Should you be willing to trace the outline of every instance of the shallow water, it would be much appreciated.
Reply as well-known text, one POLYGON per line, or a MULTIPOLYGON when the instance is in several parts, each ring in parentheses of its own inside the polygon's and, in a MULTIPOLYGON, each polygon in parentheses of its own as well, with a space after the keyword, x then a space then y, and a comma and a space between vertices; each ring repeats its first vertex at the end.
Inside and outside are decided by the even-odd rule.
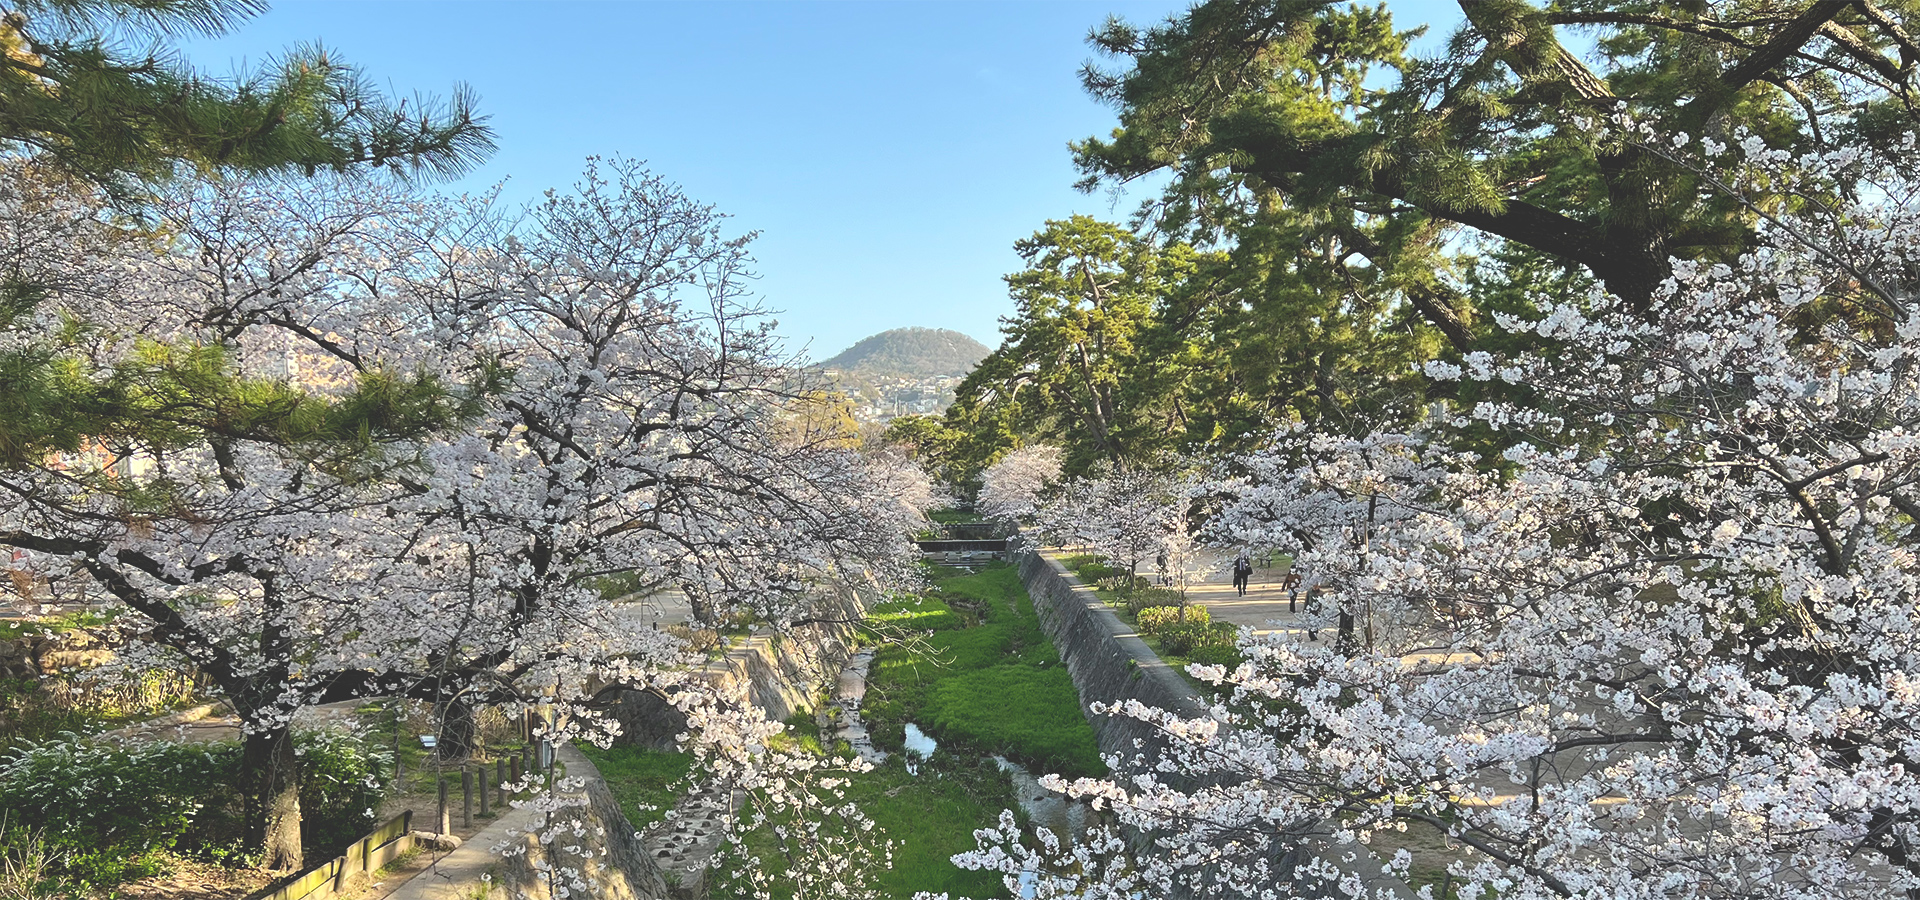
POLYGON ((916 754, 923 758, 929 757, 937 750, 937 742, 926 734, 914 723, 908 722, 905 726, 904 746, 906 751, 911 754, 916 754))
POLYGON ((1035 777, 1022 766, 998 755, 992 757, 997 766, 1011 777, 1018 804, 1027 813, 1034 827, 1047 827, 1069 845, 1077 843, 1088 827, 1088 804, 1083 801, 1074 801, 1061 794, 1050 791, 1040 785, 1035 777))

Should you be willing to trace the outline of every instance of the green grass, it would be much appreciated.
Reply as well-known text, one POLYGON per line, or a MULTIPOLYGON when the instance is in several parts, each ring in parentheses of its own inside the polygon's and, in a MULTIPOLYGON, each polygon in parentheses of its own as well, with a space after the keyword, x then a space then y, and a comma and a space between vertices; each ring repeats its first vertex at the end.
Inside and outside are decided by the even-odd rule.
POLYGON ((32 619, 6 620, 0 623, 0 640, 12 640, 31 635, 55 635, 80 628, 94 628, 109 624, 122 613, 120 609, 111 609, 103 611, 84 610, 32 619))
POLYGON ((902 629, 910 631, 942 630, 960 626, 961 620, 947 603, 935 597, 911 597, 886 602, 875 607, 867 614, 867 625, 883 637, 886 629, 902 629))
MULTIPOLYGON (((1080 712, 1077 694, 1053 646, 1047 639, 1015 569, 1001 564, 973 574, 937 567, 929 572, 934 587, 924 597, 899 599, 872 609, 866 640, 887 642, 876 655, 862 712, 878 744, 895 752, 883 766, 848 777, 845 796, 895 842, 891 866, 871 873, 882 895, 907 898, 921 891, 982 898, 1008 896, 999 875, 961 870, 950 862, 954 854, 975 849, 974 830, 994 824, 1003 810, 1018 808, 1012 782, 991 762, 992 753, 1019 760, 1035 770, 1075 775, 1104 774, 1092 730, 1080 712), (914 775, 907 774, 901 749, 904 724, 917 721, 943 748, 914 775)), ((654 820, 640 805, 665 807, 674 800, 671 788, 686 771, 685 756, 619 748, 609 752, 586 749, 637 827, 654 820)), ((780 748, 825 754, 813 717, 805 715, 790 720, 780 748)), ((770 823, 745 836, 746 854, 778 861, 783 853, 770 823)), ((713 896, 727 898, 735 887, 722 882, 713 896)), ((741 861, 730 857, 719 861, 722 870, 741 861)))
MULTIPOLYGON (((881 896, 907 898, 922 892, 977 898, 1003 898, 1009 896, 998 874, 961 870, 950 861, 954 854, 975 849, 972 831, 993 823, 1003 809, 1017 808, 1011 781, 985 757, 964 757, 942 753, 922 765, 917 776, 907 773, 902 756, 896 755, 871 771, 848 775, 843 797, 874 822, 878 836, 894 841, 891 864, 868 872, 881 896)), ((745 855, 760 858, 763 864, 784 865, 784 852, 769 823, 745 836, 745 855)), ((725 849, 716 860, 717 872, 725 873, 745 864, 738 849, 725 849)), ((713 897, 724 900, 745 896, 744 885, 733 884, 723 877, 715 886, 713 897)), ((843 823, 831 818, 811 823, 830 835, 843 833, 843 823)), ((791 897, 791 886, 776 882, 772 893, 777 897, 791 897)), ((774 817, 793 834, 802 831, 789 817, 774 817)))
POLYGON ((990 521, 976 512, 953 509, 939 509, 928 513, 928 518, 932 521, 939 524, 973 524, 983 523, 990 521))
POLYGON ((916 722, 945 748, 961 753, 1002 754, 1038 771, 1083 777, 1104 774, 1093 732, 1081 713, 1077 694, 1054 647, 1041 630, 1039 620, 1014 568, 1000 564, 969 575, 949 568, 934 570, 935 589, 927 603, 939 602, 946 610, 925 619, 934 630, 924 641, 885 647, 876 655, 862 712, 877 743, 886 748, 899 749, 907 721, 916 722))
POLYGON ((580 744, 578 749, 592 761, 615 796, 619 798, 623 811, 636 830, 643 829, 661 820, 676 802, 692 764, 692 756, 687 753, 650 750, 636 747, 620 746, 602 750, 589 744, 580 744))
POLYGON ((993 824, 1001 810, 1017 808, 1011 781, 987 758, 940 754, 923 766, 918 776, 907 775, 900 756, 890 758, 887 765, 853 778, 847 795, 896 841, 892 868, 877 875, 877 885, 886 896, 908 898, 920 891, 978 898, 1007 896, 999 874, 961 870, 950 861, 954 854, 975 849, 972 831, 993 824))

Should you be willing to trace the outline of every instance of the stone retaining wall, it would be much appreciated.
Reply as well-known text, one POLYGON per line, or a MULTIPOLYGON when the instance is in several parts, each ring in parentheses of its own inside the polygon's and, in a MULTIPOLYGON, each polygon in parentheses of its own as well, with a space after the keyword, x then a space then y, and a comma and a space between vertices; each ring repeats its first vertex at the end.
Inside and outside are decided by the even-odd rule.
POLYGON ((1149 766, 1163 742, 1153 727, 1130 717, 1097 715, 1090 710, 1091 702, 1114 703, 1131 700, 1191 717, 1205 715, 1207 708, 1184 678, 1163 660, 1088 586, 1066 570, 1059 562, 1037 551, 1023 548, 1015 558, 1044 630, 1057 647, 1079 692, 1082 708, 1093 727, 1102 752, 1138 762, 1137 768, 1149 766))
MULTIPOLYGON (((723 700, 760 709, 770 721, 784 721, 793 715, 814 710, 827 687, 831 686, 851 650, 854 625, 834 623, 805 626, 788 635, 751 635, 708 664, 701 673, 723 700)), ((621 695, 612 714, 622 727, 621 743, 660 749, 674 749, 674 737, 686 730, 686 718, 660 695, 630 690, 621 695)), ((856 619, 859 611, 850 608, 842 618, 856 619)))

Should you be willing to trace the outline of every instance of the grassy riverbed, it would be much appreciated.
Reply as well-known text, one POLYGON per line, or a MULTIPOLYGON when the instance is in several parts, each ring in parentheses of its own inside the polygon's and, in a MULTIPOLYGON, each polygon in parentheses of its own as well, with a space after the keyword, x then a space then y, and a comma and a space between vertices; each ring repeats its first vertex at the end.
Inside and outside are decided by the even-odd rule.
MULTIPOLYGON (((1017 805, 1012 782, 989 758, 996 754, 1022 762, 1034 771, 1083 775, 1104 773, 1091 729, 1080 712, 1077 695, 1054 647, 1045 636, 1015 569, 1001 564, 976 573, 937 568, 929 571, 931 586, 923 597, 892 602, 872 610, 867 640, 882 644, 871 670, 863 713, 880 747, 892 754, 886 763, 848 780, 847 795, 895 845, 890 868, 872 874, 883 896, 909 897, 921 891, 982 898, 1009 896, 998 875, 959 870, 949 857, 974 848, 973 830, 996 823, 1001 811, 1017 805), (940 751, 909 775, 902 752, 904 726, 912 721, 940 742, 940 751)), ((685 755, 617 748, 589 753, 638 827, 657 820, 686 768, 685 755)), ((747 836, 747 852, 764 860, 779 859, 778 843, 770 833, 747 836)), ((797 747, 820 747, 809 721, 798 718, 789 724, 797 747)), ((714 896, 731 896, 723 884, 714 896)))
POLYGON ((1087 776, 1105 774, 1093 733, 1080 711, 1078 695, 1055 648, 1042 631, 1034 607, 1013 567, 1001 564, 970 574, 954 569, 934 569, 932 590, 920 602, 900 601, 876 608, 874 619, 916 632, 910 640, 890 643, 879 651, 871 671, 863 713, 878 745, 892 752, 901 749, 905 723, 914 722, 938 741, 944 751, 981 756, 1003 754, 1035 771, 1087 776))

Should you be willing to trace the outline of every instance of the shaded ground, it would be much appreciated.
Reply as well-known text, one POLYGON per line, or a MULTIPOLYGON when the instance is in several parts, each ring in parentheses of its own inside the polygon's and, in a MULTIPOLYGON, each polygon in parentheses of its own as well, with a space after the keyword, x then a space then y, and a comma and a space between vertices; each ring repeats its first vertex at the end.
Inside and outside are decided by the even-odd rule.
MULTIPOLYGON (((377 811, 377 822, 385 822, 411 809, 413 831, 439 832, 440 801, 435 776, 448 780, 449 833, 464 840, 481 831, 501 815, 492 759, 480 757, 474 764, 488 769, 489 809, 483 815, 476 793, 471 820, 463 815, 459 762, 439 761, 419 746, 415 723, 402 722, 401 782, 377 811)), ((256 869, 234 868, 182 859, 171 873, 122 885, 117 896, 130 900, 226 900, 243 897, 271 884, 274 878, 256 869)), ((238 719, 218 705, 207 705, 113 732, 115 736, 138 740, 201 742, 236 741, 241 737, 238 719)), ((296 717, 298 727, 346 727, 392 731, 392 714, 358 700, 302 710, 296 717)), ((415 853, 374 876, 370 885, 345 896, 354 900, 380 900, 415 875, 429 870, 447 851, 415 853)), ((326 861, 326 850, 309 847, 308 866, 326 861)))

